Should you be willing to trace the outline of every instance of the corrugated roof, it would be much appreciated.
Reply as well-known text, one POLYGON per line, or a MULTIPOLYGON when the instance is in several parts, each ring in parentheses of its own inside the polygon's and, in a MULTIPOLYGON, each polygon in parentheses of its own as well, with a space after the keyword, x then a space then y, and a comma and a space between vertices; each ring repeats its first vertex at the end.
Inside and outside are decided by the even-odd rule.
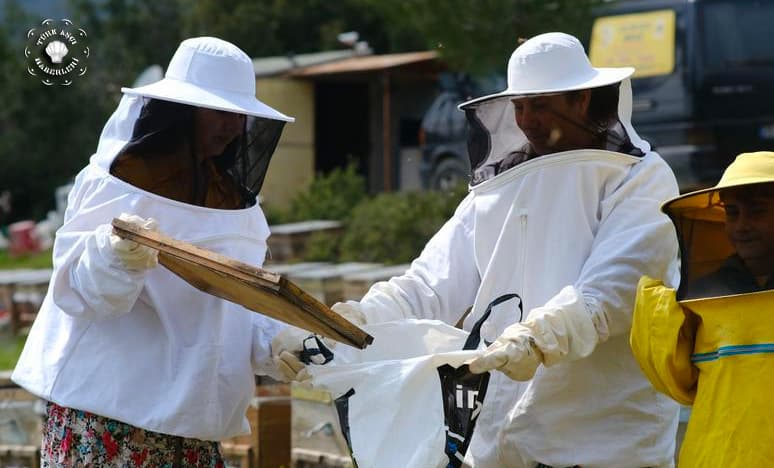
POLYGON ((257 77, 282 74, 294 69, 318 65, 331 62, 335 62, 355 57, 359 54, 351 49, 342 50, 328 51, 287 56, 278 56, 253 59, 254 70, 257 77))
POLYGON ((439 55, 434 51, 417 52, 379 55, 358 56, 321 64, 308 66, 303 68, 290 71, 289 75, 296 76, 315 76, 332 74, 362 72, 387 69, 436 59, 439 55))

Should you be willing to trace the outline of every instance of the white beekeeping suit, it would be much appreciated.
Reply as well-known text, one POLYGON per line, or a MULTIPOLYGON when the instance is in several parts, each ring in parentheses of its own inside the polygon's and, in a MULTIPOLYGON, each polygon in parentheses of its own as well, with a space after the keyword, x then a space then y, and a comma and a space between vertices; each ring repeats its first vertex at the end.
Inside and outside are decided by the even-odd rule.
MULTIPOLYGON (((579 465, 585 467, 659 466, 672 464, 678 413, 677 406, 655 391, 643 377, 629 349, 628 338, 637 281, 644 274, 677 280, 676 241, 668 218, 659 212, 660 203, 678 193, 675 178, 666 164, 631 127, 631 69, 592 69, 579 42, 570 36, 553 32, 531 39, 515 50, 509 65, 509 89, 462 104, 471 126, 470 151, 474 177, 469 194, 404 275, 375 285, 359 303, 350 302, 333 308, 372 323, 412 317, 438 319, 454 324, 471 303, 473 308, 463 325, 468 331, 491 301, 503 294, 516 293, 523 299, 525 316, 515 331, 530 337, 523 342, 536 353, 516 364, 518 382, 502 373, 494 372, 466 460, 478 467, 529 467, 541 463, 556 467, 579 465), (531 97, 606 86, 620 82, 617 118, 608 126, 603 149, 576 149, 534 156, 529 139, 514 121, 513 99, 517 97, 531 97), (542 332, 529 335, 533 321, 542 332)), ((519 318, 518 310, 505 308, 491 315, 481 332, 484 340, 507 343, 519 318)))
MULTIPOLYGON (((111 235, 110 221, 124 212, 155 221, 163 233, 253 265, 263 264, 269 229, 260 205, 247 203, 242 209, 218 209, 181 202, 138 188, 110 174, 111 165, 123 148, 136 136, 138 122, 149 98, 245 115, 247 124, 273 130, 272 143, 257 150, 270 158, 284 123, 293 120, 255 99, 255 81, 250 57, 230 43, 207 37, 185 40, 171 61, 165 79, 142 88, 123 90, 124 96, 103 129, 96 152, 78 175, 69 196, 63 227, 57 232, 53 253, 54 270, 49 289, 12 377, 14 381, 37 396, 65 407, 86 411, 154 432, 204 440, 218 440, 250 431, 245 412, 254 392, 254 374, 275 374, 269 348, 272 337, 283 327, 280 323, 195 289, 170 271, 155 266, 155 259, 111 235)), ((262 181, 263 174, 253 176, 251 180, 262 181)))

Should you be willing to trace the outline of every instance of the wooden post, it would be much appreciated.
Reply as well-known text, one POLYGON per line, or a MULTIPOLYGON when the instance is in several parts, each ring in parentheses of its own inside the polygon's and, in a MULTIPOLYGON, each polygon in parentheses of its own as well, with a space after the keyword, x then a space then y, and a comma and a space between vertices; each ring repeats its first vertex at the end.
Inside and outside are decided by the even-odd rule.
POLYGON ((384 71, 382 75, 382 133, 383 155, 383 191, 392 191, 392 172, 391 133, 391 109, 390 104, 391 100, 390 89, 391 85, 389 71, 384 71))

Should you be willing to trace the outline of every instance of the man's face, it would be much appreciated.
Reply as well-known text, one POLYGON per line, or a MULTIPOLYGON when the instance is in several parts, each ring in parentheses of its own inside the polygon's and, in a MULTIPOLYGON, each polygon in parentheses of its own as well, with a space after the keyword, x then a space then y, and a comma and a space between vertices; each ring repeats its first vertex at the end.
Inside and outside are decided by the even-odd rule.
POLYGON ((774 270, 774 195, 749 195, 742 192, 731 191, 722 195, 726 216, 726 232, 737 253, 748 266, 757 265, 769 271, 758 271, 758 274, 771 274, 774 270))
POLYGON ((512 100, 517 124, 527 138, 538 155, 547 154, 562 151, 592 147, 594 140, 593 132, 589 131, 587 115, 590 94, 589 90, 584 90, 573 99, 569 99, 567 95, 563 94, 518 98, 512 100))

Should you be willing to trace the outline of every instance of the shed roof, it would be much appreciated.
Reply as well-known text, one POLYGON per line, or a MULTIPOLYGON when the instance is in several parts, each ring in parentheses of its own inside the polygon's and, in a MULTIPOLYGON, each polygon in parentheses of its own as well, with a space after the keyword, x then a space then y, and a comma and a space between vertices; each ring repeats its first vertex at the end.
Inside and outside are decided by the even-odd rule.
POLYGON ((276 75, 282 74, 297 68, 303 68, 316 65, 339 61, 358 56, 358 52, 352 49, 346 49, 293 55, 266 57, 253 59, 254 70, 257 77, 276 75))
POLYGON ((290 76, 303 77, 348 73, 365 72, 393 68, 423 62, 433 61, 438 57, 438 53, 434 51, 417 52, 361 56, 356 56, 326 63, 323 63, 289 71, 290 76))

